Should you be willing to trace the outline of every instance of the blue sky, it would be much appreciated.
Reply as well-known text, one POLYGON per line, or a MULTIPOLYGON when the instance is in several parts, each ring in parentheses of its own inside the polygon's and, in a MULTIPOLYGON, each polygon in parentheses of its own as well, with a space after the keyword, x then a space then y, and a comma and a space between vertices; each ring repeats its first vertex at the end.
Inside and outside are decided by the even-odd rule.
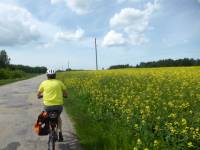
POLYGON ((112 65, 121 64, 128 64, 135 65, 144 61, 148 61, 171 58, 175 59, 187 57, 192 58, 200 58, 200 0, 109 0, 111 1, 103 0, 0 0, 0 49, 5 49, 11 58, 11 63, 35 66, 44 66, 63 69, 67 67, 68 60, 70 63, 70 67, 74 69, 95 69, 94 37, 97 38, 99 62, 100 68, 106 68, 112 65))

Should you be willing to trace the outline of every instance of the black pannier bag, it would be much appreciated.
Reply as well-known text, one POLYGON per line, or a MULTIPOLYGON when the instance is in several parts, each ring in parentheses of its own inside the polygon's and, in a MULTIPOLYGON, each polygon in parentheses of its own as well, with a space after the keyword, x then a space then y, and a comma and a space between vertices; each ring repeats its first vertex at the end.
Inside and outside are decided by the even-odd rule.
POLYGON ((43 111, 42 111, 38 117, 38 118, 34 126, 34 129, 37 135, 41 136, 45 136, 49 134, 49 117, 47 112, 43 111))

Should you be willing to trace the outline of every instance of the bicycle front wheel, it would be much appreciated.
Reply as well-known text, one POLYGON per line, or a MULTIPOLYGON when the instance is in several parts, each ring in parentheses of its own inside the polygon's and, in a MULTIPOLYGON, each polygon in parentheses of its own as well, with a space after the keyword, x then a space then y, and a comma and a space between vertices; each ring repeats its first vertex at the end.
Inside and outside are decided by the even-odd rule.
POLYGON ((49 142, 50 146, 49 144, 50 150, 55 150, 55 146, 56 138, 56 132, 54 131, 53 130, 50 136, 50 144, 49 142))
POLYGON ((55 140, 53 138, 52 143, 52 150, 55 150, 55 140))

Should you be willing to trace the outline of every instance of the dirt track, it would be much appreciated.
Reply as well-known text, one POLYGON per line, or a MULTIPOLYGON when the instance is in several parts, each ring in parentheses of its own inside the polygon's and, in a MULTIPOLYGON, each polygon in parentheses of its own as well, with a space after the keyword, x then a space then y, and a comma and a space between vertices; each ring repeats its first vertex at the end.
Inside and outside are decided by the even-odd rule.
MULTIPOLYGON (((33 127, 35 121, 38 115, 42 109, 42 102, 36 98, 36 92, 40 82, 47 78, 43 75, 27 80, 18 82, 4 86, 0 86, 0 150, 47 150, 47 146, 48 136, 42 137, 37 136, 34 132, 33 127)), ((80 147, 76 138, 72 123, 69 119, 68 115, 66 113, 62 113, 63 127, 64 142, 60 143, 56 143, 57 150, 79 150, 80 147)))

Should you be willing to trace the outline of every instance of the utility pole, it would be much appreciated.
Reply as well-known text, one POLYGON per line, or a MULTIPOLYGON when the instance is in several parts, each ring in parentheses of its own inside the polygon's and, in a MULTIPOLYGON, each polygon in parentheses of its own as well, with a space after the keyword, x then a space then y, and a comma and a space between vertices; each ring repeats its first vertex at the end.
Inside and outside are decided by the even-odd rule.
POLYGON ((95 39, 95 48, 96 60, 96 70, 98 70, 98 59, 97 46, 96 37, 95 39))
POLYGON ((68 60, 68 71, 70 69, 69 62, 68 60))

